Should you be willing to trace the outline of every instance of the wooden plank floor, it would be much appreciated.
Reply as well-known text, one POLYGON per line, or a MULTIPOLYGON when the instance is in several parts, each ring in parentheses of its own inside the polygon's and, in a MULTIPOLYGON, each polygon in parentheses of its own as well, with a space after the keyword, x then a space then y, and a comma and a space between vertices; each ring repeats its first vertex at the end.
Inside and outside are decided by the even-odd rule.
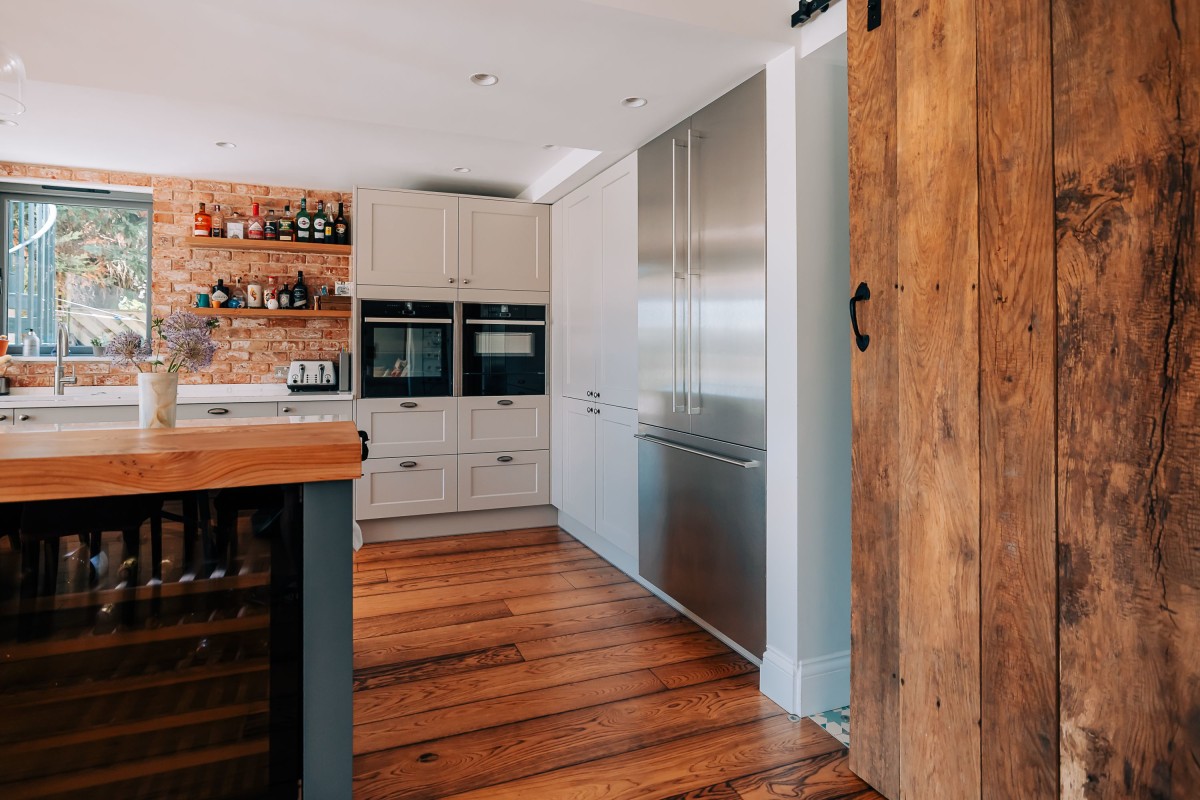
POLYGON ((848 771, 846 749, 811 720, 794 721, 758 692, 758 669, 560 530, 548 528, 368 545, 355 558, 355 798, 449 798, 537 800, 599 798, 746 800, 864 800, 881 797, 848 771))

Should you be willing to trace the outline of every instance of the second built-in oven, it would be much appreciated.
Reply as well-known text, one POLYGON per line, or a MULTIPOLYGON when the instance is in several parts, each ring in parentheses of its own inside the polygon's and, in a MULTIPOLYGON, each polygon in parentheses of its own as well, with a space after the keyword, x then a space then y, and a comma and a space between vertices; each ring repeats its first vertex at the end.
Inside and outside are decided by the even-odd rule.
POLYGON ((361 396, 365 398, 446 397, 454 395, 454 303, 447 302, 362 300, 361 306, 360 344, 361 362, 361 396))
POLYGON ((487 303, 463 303, 461 307, 462 319, 462 375, 461 392, 463 396, 529 395, 546 395, 547 336, 546 307, 542 305, 487 303))

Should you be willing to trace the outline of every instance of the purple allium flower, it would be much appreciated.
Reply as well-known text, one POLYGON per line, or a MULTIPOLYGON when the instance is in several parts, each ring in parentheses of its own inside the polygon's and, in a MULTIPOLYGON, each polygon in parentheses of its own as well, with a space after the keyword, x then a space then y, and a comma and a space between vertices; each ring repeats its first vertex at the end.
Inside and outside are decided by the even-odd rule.
POLYGON ((160 330, 163 337, 169 341, 176 335, 185 331, 207 331, 218 322, 214 319, 205 319, 193 313, 186 311, 178 311, 173 313, 161 322, 160 330))
POLYGON ((106 352, 116 365, 135 365, 151 357, 151 348, 150 341, 131 331, 114 335, 106 348, 106 352))
POLYGON ((164 325, 164 335, 171 358, 170 372, 185 369, 193 371, 210 366, 217 347, 206 324, 202 329, 191 328, 177 329, 167 333, 164 325))

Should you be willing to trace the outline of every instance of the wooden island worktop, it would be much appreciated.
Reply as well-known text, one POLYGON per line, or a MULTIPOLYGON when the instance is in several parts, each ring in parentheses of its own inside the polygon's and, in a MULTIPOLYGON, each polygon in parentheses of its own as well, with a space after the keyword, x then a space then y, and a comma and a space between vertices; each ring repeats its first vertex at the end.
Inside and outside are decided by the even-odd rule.
POLYGON ((355 425, 348 421, 305 421, 294 419, 256 419, 182 423, 177 428, 142 430, 124 423, 68 426, 61 430, 0 433, 0 503, 125 495, 275 484, 353 480, 361 476, 361 444, 355 425))

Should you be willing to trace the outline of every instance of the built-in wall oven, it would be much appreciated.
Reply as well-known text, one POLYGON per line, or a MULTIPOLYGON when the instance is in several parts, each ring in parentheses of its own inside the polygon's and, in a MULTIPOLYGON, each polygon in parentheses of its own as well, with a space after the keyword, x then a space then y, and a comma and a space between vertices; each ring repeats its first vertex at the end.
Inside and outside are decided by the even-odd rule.
POLYGON ((368 398, 453 396, 454 392, 454 302, 362 300, 361 305, 360 345, 361 361, 361 397, 368 398))
POLYGON ((461 307, 462 319, 462 375, 461 392, 463 396, 529 395, 546 395, 547 340, 546 305, 486 303, 463 303, 461 307))

